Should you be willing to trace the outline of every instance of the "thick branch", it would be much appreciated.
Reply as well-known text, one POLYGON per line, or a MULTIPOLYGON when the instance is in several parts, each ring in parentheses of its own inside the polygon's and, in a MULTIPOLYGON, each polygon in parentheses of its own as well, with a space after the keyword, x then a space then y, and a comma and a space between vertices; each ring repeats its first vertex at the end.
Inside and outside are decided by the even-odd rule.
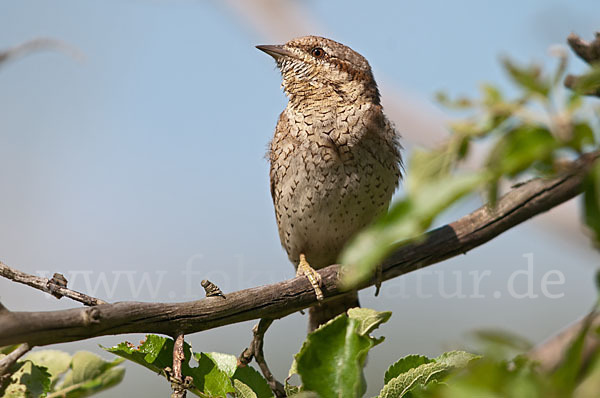
MULTIPOLYGON (((41 345, 80 340, 98 336, 131 333, 188 334, 248 320, 263 318, 277 318, 316 304, 314 292, 306 278, 299 277, 274 284, 257 287, 227 294, 227 300, 220 297, 209 297, 197 301, 181 303, 149 303, 127 302, 99 305, 94 307, 47 312, 0 312, 0 346, 25 342, 31 345, 41 345)), ((516 187, 498 201, 496 208, 492 209, 485 206, 455 222, 427 233, 422 240, 401 247, 385 261, 382 270, 382 279, 387 280, 464 253, 496 237, 505 231, 578 195, 581 191, 582 181, 594 161, 600 157, 600 153, 596 152, 580 157, 562 176, 551 179, 535 179, 516 187)), ((339 266, 333 265, 319 271, 322 277, 322 289, 326 300, 341 294, 338 277, 339 266)), ((377 281, 371 280, 363 284, 360 289, 372 285, 377 281)))

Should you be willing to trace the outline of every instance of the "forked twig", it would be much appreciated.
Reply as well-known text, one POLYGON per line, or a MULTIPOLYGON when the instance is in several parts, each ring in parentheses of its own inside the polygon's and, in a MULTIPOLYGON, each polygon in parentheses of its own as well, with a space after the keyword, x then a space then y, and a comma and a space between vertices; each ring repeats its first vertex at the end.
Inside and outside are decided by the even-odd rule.
POLYGON ((268 366, 264 357, 263 347, 264 345, 264 336, 267 330, 273 322, 273 319, 263 318, 253 328, 253 338, 248 348, 245 349, 238 359, 239 365, 244 366, 251 362, 252 358, 254 358, 260 368, 262 373, 276 397, 286 397, 286 396, 283 384, 275 379, 268 366))

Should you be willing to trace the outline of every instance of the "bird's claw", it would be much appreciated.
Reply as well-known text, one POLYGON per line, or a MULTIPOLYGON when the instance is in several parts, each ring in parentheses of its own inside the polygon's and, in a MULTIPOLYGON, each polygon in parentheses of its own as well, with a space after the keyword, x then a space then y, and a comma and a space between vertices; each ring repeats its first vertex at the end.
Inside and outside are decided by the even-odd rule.
POLYGON ((296 276, 305 276, 309 281, 312 287, 315 292, 317 300, 322 301, 324 297, 321 288, 320 288, 322 281, 321 275, 313 269, 307 261, 304 254, 300 254, 300 259, 297 270, 296 276))

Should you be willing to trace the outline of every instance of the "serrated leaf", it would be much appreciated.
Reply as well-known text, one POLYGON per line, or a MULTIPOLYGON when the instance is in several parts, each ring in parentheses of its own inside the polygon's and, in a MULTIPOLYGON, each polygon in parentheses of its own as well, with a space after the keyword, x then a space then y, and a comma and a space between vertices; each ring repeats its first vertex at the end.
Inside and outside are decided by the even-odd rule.
MULTIPOLYGON (((200 353, 193 353, 198 362, 198 367, 191 367, 189 363, 192 356, 191 347, 185 342, 183 348, 185 358, 182 362, 181 367, 182 376, 191 376, 193 386, 188 390, 197 395, 206 394, 217 396, 224 396, 235 391, 233 384, 227 373, 219 369, 217 365, 208 355, 200 353)), ((114 347, 109 348, 101 347, 106 350, 122 357, 130 360, 166 377, 165 368, 173 368, 173 339, 155 335, 147 335, 144 343, 137 348, 128 343, 121 343, 114 347)), ((226 360, 224 356, 214 355, 220 359, 226 360)))
MULTIPOLYGON (((156 373, 163 373, 166 367, 172 367, 172 360, 173 340, 165 337, 154 335, 147 335, 144 343, 137 347, 127 342, 123 342, 115 346, 109 348, 101 346, 104 350, 139 364, 147 368, 156 373)), ((187 342, 184 346, 184 352, 190 353, 190 348, 187 342)), ((189 353, 186 359, 189 360, 189 353)))
POLYGON ((364 393, 365 388, 362 371, 368 350, 375 344, 371 339, 359 333, 360 322, 342 314, 308 335, 299 353, 295 356, 298 373, 302 379, 303 389, 315 392, 323 397, 359 397, 364 393))
MULTIPOLYGON (((237 367, 237 359, 234 355, 214 352, 203 353, 207 356, 216 364, 218 368, 225 373, 228 377, 232 377, 236 371, 237 367)), ((197 353, 194 353, 194 357, 196 357, 197 353)))
MULTIPOLYGON (((301 387, 294 385, 289 383, 289 377, 285 380, 285 384, 284 386, 285 392, 288 397, 293 396, 294 396, 300 393, 301 389, 301 387)), ((291 375, 292 374, 297 374, 297 372, 292 373, 291 374, 292 370, 290 370, 291 375)), ((295 361, 294 359, 294 363, 295 365, 295 361)))
POLYGON ((388 383, 392 379, 399 376, 401 374, 406 372, 411 369, 427 363, 431 362, 432 360, 425 356, 417 355, 409 355, 402 358, 390 366, 387 370, 384 376, 384 385, 388 383))
POLYGON ((461 351, 452 351, 443 354, 427 363, 409 369, 405 372, 401 373, 396 377, 389 380, 379 394, 379 398, 399 398, 404 396, 414 388, 418 386, 422 386, 426 385, 433 380, 439 381, 451 370, 463 368, 472 360, 478 358, 476 355, 461 351))
POLYGON ((360 335, 367 336, 374 330, 380 326, 381 324, 387 322, 390 318, 393 312, 387 311, 382 312, 367 308, 362 308, 358 307, 356 308, 352 308, 347 311, 347 314, 349 318, 357 320, 359 322, 359 326, 357 331, 360 335))
POLYGON ((51 375, 47 371, 45 367, 35 365, 32 361, 24 360, 16 363, 17 368, 10 377, 8 386, 6 386, 3 397, 10 398, 35 398, 44 396, 51 388, 51 375))
POLYGON ((233 385, 235 390, 235 393, 237 398, 258 398, 257 394, 247 385, 238 379, 234 379, 233 381, 233 385))
POLYGON ((69 370, 72 359, 71 355, 65 352, 57 350, 43 350, 39 351, 33 351, 23 358, 26 360, 30 360, 36 365, 45 367, 50 375, 52 385, 55 384, 60 376, 69 370))
POLYGON ((229 393, 234 393, 235 391, 232 381, 224 371, 220 370, 216 363, 208 356, 202 353, 194 353, 195 356, 198 363, 198 366, 194 368, 187 367, 193 379, 194 385, 201 391, 212 396, 225 396, 229 393))
POLYGON ((244 367, 238 367, 235 372, 233 376, 234 387, 236 386, 235 382, 240 382, 249 387, 254 393, 257 398, 268 398, 273 397, 273 393, 264 377, 260 373, 250 366, 246 366, 244 367))
POLYGON ((59 384, 57 390, 52 393, 72 398, 86 397, 107 389, 119 383, 123 379, 125 368, 115 366, 123 362, 123 359, 116 359, 110 362, 104 360, 95 354, 85 351, 79 351, 73 355, 70 366, 71 371, 66 375, 62 383, 59 384))

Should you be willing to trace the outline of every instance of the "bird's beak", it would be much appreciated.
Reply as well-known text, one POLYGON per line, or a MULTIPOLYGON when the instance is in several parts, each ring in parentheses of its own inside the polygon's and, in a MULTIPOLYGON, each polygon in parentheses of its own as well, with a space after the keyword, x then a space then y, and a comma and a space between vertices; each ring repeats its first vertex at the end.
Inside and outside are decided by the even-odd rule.
POLYGON ((292 57, 293 53, 289 51, 282 45, 257 45, 256 48, 266 53, 271 56, 276 60, 282 57, 292 57))

